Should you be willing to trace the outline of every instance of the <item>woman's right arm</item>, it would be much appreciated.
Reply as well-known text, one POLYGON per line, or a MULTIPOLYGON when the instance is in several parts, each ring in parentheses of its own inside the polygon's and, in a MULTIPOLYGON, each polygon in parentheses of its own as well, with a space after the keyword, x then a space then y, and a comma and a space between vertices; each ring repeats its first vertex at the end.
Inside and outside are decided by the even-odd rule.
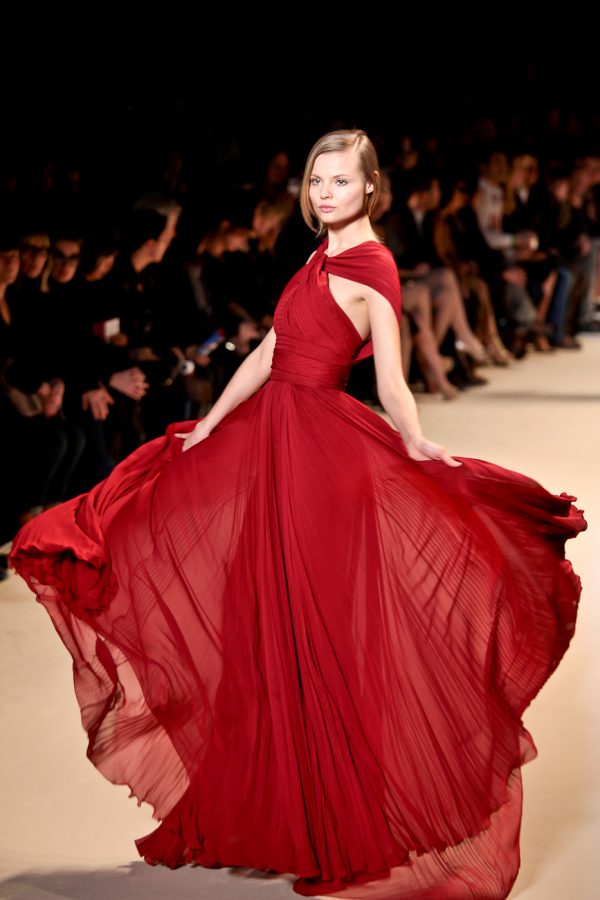
POLYGON ((273 326, 267 333, 259 345, 250 353, 234 373, 221 394, 206 416, 199 420, 193 431, 189 433, 175 434, 187 439, 183 449, 187 449, 208 435, 223 418, 237 406, 258 390, 269 378, 273 353, 276 341, 276 336, 273 326))

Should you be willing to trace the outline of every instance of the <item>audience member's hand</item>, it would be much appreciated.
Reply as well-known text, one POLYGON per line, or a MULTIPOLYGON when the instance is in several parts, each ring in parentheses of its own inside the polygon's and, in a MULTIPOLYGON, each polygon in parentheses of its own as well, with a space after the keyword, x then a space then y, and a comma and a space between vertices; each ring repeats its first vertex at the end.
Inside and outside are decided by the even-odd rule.
POLYGON ((592 244, 590 239, 588 235, 584 233, 581 233, 576 240, 576 244, 578 248, 579 252, 581 256, 588 256, 591 252, 592 248, 592 244))
POLYGON ((128 336, 122 332, 118 332, 110 337, 107 342, 117 346, 127 346, 128 342, 128 336))
POLYGON ((105 420, 109 414, 109 404, 114 404, 114 400, 107 389, 103 386, 96 389, 89 390, 81 395, 82 407, 84 411, 90 409, 94 419, 99 420, 105 420))
POLYGON ((133 399, 137 400, 144 396, 149 386, 144 373, 139 367, 135 366, 128 369, 113 373, 109 381, 109 386, 128 396, 133 399))
POLYGON ((159 358, 150 347, 144 346, 146 347, 131 348, 129 352, 131 358, 141 361, 158 361, 159 358))
POLYGON ((192 360, 198 365, 204 367, 209 366, 212 360, 209 354, 202 354, 197 352, 198 345, 192 344, 185 348, 185 357, 192 360))
POLYGON ((259 331, 256 322, 252 321, 242 321, 239 325, 237 335, 240 341, 244 342, 259 337, 259 331))
POLYGON ((261 337, 256 322, 252 321, 242 321, 239 325, 237 333, 233 341, 236 347, 236 351, 241 354, 249 352, 249 340, 261 337))
POLYGON ((536 233, 530 230, 524 230, 515 234, 516 247, 519 249, 534 251, 538 249, 539 245, 539 239, 536 233))

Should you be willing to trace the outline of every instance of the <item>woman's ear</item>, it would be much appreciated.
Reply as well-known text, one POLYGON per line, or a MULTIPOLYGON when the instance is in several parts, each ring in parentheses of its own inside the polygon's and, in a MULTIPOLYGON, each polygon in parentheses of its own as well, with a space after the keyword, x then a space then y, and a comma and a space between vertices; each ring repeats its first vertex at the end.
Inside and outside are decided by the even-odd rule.
MULTIPOLYGON (((366 185, 366 193, 368 194, 373 193, 375 185, 373 181, 369 180, 367 180, 366 185)), ((376 179, 379 179, 379 171, 374 169, 372 175, 376 176, 376 179)))

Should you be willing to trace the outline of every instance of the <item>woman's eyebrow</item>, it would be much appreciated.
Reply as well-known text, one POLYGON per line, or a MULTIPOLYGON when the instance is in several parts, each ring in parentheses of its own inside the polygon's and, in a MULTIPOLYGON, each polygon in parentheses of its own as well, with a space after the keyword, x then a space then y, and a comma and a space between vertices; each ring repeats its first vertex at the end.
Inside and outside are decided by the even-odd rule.
MULTIPOLYGON (((340 173, 340 174, 332 176, 333 178, 344 177, 351 177, 343 173, 340 173)), ((313 172, 311 176, 312 177, 322 177, 313 172)))

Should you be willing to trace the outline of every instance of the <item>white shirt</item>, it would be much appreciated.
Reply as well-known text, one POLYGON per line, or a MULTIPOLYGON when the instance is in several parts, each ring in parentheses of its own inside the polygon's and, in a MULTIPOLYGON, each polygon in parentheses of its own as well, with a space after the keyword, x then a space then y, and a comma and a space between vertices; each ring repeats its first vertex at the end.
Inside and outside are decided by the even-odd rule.
POLYGON ((502 223, 504 203, 504 190, 481 175, 478 182, 478 195, 475 208, 480 228, 486 240, 490 247, 504 251, 506 255, 512 255, 505 251, 511 251, 514 246, 515 239, 513 234, 502 231, 502 223))

